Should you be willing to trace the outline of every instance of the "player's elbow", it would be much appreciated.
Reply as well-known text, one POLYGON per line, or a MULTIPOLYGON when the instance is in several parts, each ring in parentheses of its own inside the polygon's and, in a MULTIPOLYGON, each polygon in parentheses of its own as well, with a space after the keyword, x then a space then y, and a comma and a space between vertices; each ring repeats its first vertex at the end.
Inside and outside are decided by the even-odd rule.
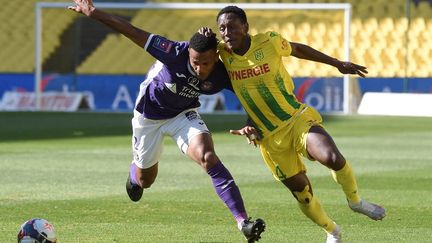
POLYGON ((303 44, 294 42, 290 42, 292 51, 291 54, 292 56, 303 59, 307 57, 307 54, 306 56, 308 46, 303 44))

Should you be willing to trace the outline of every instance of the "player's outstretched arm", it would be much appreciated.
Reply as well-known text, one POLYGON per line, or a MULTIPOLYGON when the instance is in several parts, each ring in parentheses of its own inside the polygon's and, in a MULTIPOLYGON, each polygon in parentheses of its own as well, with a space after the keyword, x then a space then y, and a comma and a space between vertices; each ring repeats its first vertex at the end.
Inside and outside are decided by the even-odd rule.
POLYGON ((356 74, 363 77, 368 73, 366 67, 354 63, 348 62, 343 62, 338 60, 312 48, 312 47, 303 44, 292 42, 290 42, 292 50, 291 55, 299 58, 327 64, 336 67, 341 73, 346 74, 356 74))
POLYGON ((125 36, 141 47, 145 47, 144 46, 147 40, 150 35, 150 33, 136 27, 131 24, 127 21, 122 18, 118 17, 97 9, 95 7, 92 0, 72 0, 77 5, 73 6, 69 6, 68 9, 75 11, 93 19, 97 20, 102 23, 125 36))

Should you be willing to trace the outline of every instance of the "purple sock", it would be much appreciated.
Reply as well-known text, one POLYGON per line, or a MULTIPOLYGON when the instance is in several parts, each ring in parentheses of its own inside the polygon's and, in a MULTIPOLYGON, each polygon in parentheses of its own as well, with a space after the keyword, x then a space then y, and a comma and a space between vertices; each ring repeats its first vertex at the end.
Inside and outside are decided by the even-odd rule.
POLYGON ((136 180, 136 165, 133 163, 131 163, 130 166, 130 180, 132 184, 138 185, 138 184, 136 180))
POLYGON ((241 196, 240 191, 235 182, 229 171, 225 168, 223 164, 219 161, 217 164, 207 171, 211 178, 216 192, 220 198, 226 205, 230 210, 237 222, 239 223, 248 218, 244 205, 243 200, 241 196))

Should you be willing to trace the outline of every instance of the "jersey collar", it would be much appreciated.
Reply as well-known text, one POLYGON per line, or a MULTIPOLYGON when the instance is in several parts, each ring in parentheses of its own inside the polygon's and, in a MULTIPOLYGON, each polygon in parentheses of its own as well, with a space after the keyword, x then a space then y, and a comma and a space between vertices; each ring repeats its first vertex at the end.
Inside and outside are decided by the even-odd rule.
POLYGON ((233 56, 237 58, 238 59, 242 60, 244 59, 248 59, 249 54, 252 50, 255 44, 255 38, 252 37, 254 36, 249 35, 250 39, 250 44, 249 48, 243 55, 239 55, 234 52, 232 52, 233 56))

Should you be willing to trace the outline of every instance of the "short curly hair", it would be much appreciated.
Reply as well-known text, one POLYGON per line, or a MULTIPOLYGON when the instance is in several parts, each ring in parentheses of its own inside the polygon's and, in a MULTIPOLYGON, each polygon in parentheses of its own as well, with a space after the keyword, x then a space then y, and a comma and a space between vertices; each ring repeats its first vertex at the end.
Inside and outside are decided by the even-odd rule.
POLYGON ((244 10, 236 6, 227 6, 220 10, 217 16, 216 21, 218 21, 219 17, 223 14, 228 13, 232 13, 236 15, 239 18, 243 24, 247 23, 247 19, 246 14, 244 10))
POLYGON ((217 47, 218 41, 215 34, 208 37, 198 32, 196 32, 191 38, 189 42, 189 46, 196 51, 201 53, 206 51, 209 50, 217 50, 217 47))

